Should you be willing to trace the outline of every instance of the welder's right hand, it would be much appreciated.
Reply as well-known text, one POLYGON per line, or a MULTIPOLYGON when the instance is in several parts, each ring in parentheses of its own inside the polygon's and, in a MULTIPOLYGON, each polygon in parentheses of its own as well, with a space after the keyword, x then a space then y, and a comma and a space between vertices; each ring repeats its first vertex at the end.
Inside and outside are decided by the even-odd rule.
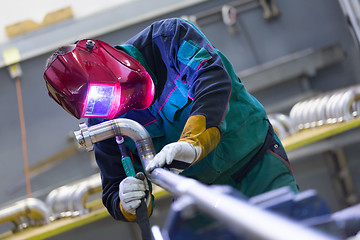
POLYGON ((150 173, 156 168, 160 168, 166 165, 170 165, 170 170, 176 173, 181 173, 184 169, 188 167, 197 160, 201 153, 201 149, 199 146, 195 147, 191 143, 182 141, 178 141, 165 145, 159 153, 155 155, 153 159, 146 168, 146 172, 150 173), (176 158, 178 163, 181 163, 181 165, 171 167, 171 165, 176 158))
MULTIPOLYGON (((145 196, 146 195, 145 191, 149 191, 149 188, 148 183, 146 178, 143 180, 138 179, 133 177, 127 177, 120 182, 119 187, 119 191, 120 205, 121 203, 123 209, 127 212, 135 215, 136 211, 136 210, 140 205, 141 201, 145 196)), ((148 206, 150 202, 150 197, 147 197, 146 201, 147 205, 148 206)))

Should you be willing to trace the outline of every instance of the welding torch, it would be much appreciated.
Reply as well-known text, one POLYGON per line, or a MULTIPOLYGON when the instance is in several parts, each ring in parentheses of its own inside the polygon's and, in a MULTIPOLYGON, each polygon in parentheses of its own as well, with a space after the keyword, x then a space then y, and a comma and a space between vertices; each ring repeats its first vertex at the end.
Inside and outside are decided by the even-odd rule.
MULTIPOLYGON (((120 134, 119 134, 115 137, 117 144, 118 144, 121 155, 121 161, 127 177, 131 176, 141 180, 146 180, 145 174, 142 172, 135 173, 135 171, 131 158, 128 156, 126 146, 124 142, 124 137, 120 134)), ((145 200, 145 198, 143 198, 140 205, 136 210, 136 216, 137 222, 141 230, 142 239, 145 240, 151 240, 151 233, 149 219, 147 211, 147 206, 145 200)), ((150 193, 147 189, 145 192, 145 197, 150 197, 150 193)))

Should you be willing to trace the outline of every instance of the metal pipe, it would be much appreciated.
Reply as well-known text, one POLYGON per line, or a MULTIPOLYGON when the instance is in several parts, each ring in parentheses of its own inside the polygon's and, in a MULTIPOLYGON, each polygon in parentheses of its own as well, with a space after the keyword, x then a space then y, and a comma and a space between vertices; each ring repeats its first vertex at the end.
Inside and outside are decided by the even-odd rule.
MULTIPOLYGON (((262 210, 248 203, 244 200, 240 200, 222 193, 217 192, 205 185, 193 179, 180 176, 161 168, 156 168, 148 176, 151 181, 172 193, 179 196, 188 196, 192 198, 199 209, 203 210, 217 219, 219 218, 225 222, 235 231, 244 236, 244 232, 251 236, 256 236, 257 239, 312 239, 316 240, 325 239, 329 240, 333 238, 280 216, 270 212, 262 210)), ((122 135, 128 136, 135 141, 144 169, 155 154, 151 138, 144 127, 135 121, 127 119, 117 119, 105 122, 89 127, 85 124, 81 124, 81 130, 74 133, 80 146, 84 147, 90 151, 93 149, 92 144, 110 138, 115 137, 118 129, 122 135)))
POLYGON ((26 198, 26 199, 16 202, 0 210, 0 224, 7 222, 12 222, 15 226, 15 231, 17 231, 30 226, 44 225, 50 222, 49 217, 50 217, 50 213, 45 203, 39 199, 33 198, 26 198))
POLYGON ((316 127, 318 122, 317 113, 317 107, 318 107, 321 100, 321 99, 322 98, 318 97, 314 99, 312 105, 310 107, 308 114, 308 119, 310 126, 310 128, 315 127, 316 127))
POLYGON ((85 148, 89 151, 93 151, 93 144, 100 141, 117 136, 120 133, 131 138, 135 143, 141 160, 144 167, 145 168, 155 155, 155 151, 152 142, 152 140, 146 129, 140 124, 132 120, 122 118, 118 119, 111 120, 89 127, 84 123, 80 124, 80 130, 75 132, 74 133, 77 141, 80 147, 85 148))
POLYGON ((305 103, 301 102, 299 102, 295 104, 290 111, 289 115, 297 129, 297 130, 301 130, 302 128, 301 124, 302 124, 301 120, 300 119, 300 110, 302 106, 305 103))
POLYGON ((241 236, 246 236, 246 239, 278 239, 276 240, 287 239, 299 240, 306 239, 336 239, 336 238, 306 227, 289 219, 271 212, 263 210, 254 205, 249 204, 246 200, 238 199, 220 192, 215 191, 207 186, 193 179, 183 177, 172 173, 162 168, 156 168, 151 174, 151 180, 158 185, 178 196, 189 196, 197 207, 215 218, 225 222, 232 230, 241 236))
POLYGON ((269 115, 268 117, 270 122, 272 125, 274 130, 280 139, 284 139, 285 138, 289 135, 282 123, 277 119, 274 117, 269 115))
POLYGON ((296 103, 292 108, 289 115, 292 120, 299 130, 319 126, 326 124, 331 124, 345 121, 349 121, 353 119, 359 115, 360 86, 356 85, 351 87, 342 89, 325 94, 296 103))
POLYGON ((317 107, 317 126, 321 126, 325 124, 327 120, 326 113, 326 105, 329 99, 329 95, 324 95, 319 98, 321 99, 317 107))
POLYGON ((47 196, 45 201, 47 206, 48 206, 50 213, 51 217, 50 217, 52 221, 56 219, 56 218, 53 208, 54 205, 56 200, 58 189, 54 189, 56 190, 52 190, 47 196))
MULTIPOLYGON (((71 199, 71 195, 72 195, 76 187, 68 185, 66 185, 52 191, 56 194, 54 200, 50 206, 53 214, 52 218, 56 219, 64 217, 68 217, 72 215, 72 213, 69 209, 68 207, 68 203, 71 199)), ((52 192, 48 195, 53 196, 52 192)), ((48 203, 48 200, 45 201, 48 203)))
POLYGON ((306 129, 311 127, 311 118, 310 113, 311 115, 311 109, 313 105, 314 99, 309 99, 305 105, 304 106, 302 110, 302 120, 304 128, 306 129))
POLYGON ((297 129, 293 119, 292 119, 287 115, 280 113, 276 113, 274 114, 269 114, 268 116, 269 120, 273 126, 274 130, 277 134, 280 139, 283 139, 287 137, 296 133, 298 129, 297 129))
POLYGON ((360 96, 360 88, 358 87, 354 87, 345 91, 345 92, 340 100, 339 104, 338 113, 344 121, 348 121, 354 118, 356 114, 355 111, 357 110, 352 109, 352 106, 355 101, 359 100, 360 96))
POLYGON ((341 99, 344 94, 344 92, 343 91, 339 91, 335 93, 334 93, 330 99, 327 108, 328 117, 331 124, 332 123, 341 122, 341 116, 338 115, 338 113, 337 109, 340 108, 339 104, 341 99))
POLYGON ((72 217, 87 213, 89 210, 85 206, 88 197, 93 194, 101 192, 102 188, 101 180, 99 174, 96 174, 80 182, 74 184, 66 185, 60 187, 53 190, 47 195, 46 200, 47 205, 51 211, 51 215, 52 220, 64 217, 72 217))
POLYGON ((101 179, 98 173, 89 179, 79 184, 72 197, 71 206, 72 206, 73 216, 75 215, 79 215, 87 213, 89 211, 85 207, 86 202, 88 197, 93 194, 100 192, 102 190, 102 186, 101 179))
POLYGON ((160 229, 159 226, 155 225, 151 228, 151 229, 154 239, 155 240, 164 240, 164 238, 163 237, 160 229))
POLYGON ((354 116, 357 117, 360 115, 360 96, 358 100, 357 98, 357 100, 353 102, 352 107, 354 116))

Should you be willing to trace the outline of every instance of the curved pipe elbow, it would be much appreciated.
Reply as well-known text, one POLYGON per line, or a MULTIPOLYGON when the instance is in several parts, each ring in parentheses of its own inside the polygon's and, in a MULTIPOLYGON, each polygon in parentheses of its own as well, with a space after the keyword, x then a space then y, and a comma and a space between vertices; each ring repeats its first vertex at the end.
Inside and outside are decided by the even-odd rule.
POLYGON ((93 144, 116 136, 123 135, 130 137, 135 143, 143 166, 145 168, 155 155, 155 151, 152 142, 152 140, 146 129, 140 124, 136 121, 124 118, 117 119, 106 121, 89 127, 84 123, 80 124, 80 130, 74 132, 76 139, 78 143, 79 147, 88 149, 86 151, 93 151, 93 144))
POLYGON ((90 210, 85 207, 85 205, 88 197, 93 194, 96 193, 101 192, 102 188, 102 184, 101 181, 100 176, 96 175, 90 179, 79 184, 72 197, 71 205, 73 210, 74 215, 79 215, 87 213, 90 210))
POLYGON ((29 198, 16 202, 7 207, 0 210, 0 223, 11 222, 15 224, 15 230, 20 230, 25 227, 30 226, 42 225, 46 224, 50 222, 50 212, 45 203, 39 199, 33 198, 29 198), (24 223, 20 219, 28 219, 28 222, 24 223), (21 223, 24 226, 20 226, 21 223))
POLYGON ((46 199, 46 205, 50 208, 51 212, 51 218, 55 220, 60 218, 67 217, 71 217, 81 215, 89 212, 85 205, 87 200, 89 196, 96 193, 101 192, 102 188, 101 178, 100 178, 99 174, 96 174, 80 182, 74 184, 66 185, 60 187, 51 191, 48 195, 46 199))
POLYGON ((25 200, 26 211, 28 212, 28 216, 29 216, 33 219, 38 223, 41 224, 45 224, 50 222, 49 220, 50 216, 50 212, 48 208, 44 202, 38 199, 34 198, 29 198, 25 200))

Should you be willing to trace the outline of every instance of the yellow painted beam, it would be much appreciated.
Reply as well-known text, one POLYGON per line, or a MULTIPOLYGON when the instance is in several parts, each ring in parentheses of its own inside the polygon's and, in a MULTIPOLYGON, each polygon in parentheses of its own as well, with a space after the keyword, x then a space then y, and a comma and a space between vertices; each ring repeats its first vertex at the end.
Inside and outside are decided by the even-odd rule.
POLYGON ((87 224, 103 218, 109 216, 108 212, 103 208, 102 208, 88 214, 72 218, 66 218, 60 219, 43 226, 39 227, 32 227, 23 231, 10 235, 12 236, 7 236, 6 240, 38 240, 45 239, 70 230, 87 224))
MULTIPOLYGON (((75 217, 63 218, 52 222, 46 225, 38 227, 32 227, 23 231, 14 234, 8 233, 10 232, 0 235, 0 239, 13 240, 40 240, 48 238, 79 227, 96 221, 110 216, 106 208, 102 204, 101 200, 94 200, 86 205, 91 209, 91 212, 87 214, 75 217)), ((154 186, 154 190, 153 194, 156 200, 157 199, 168 195, 168 192, 157 186, 154 186)))
POLYGON ((282 142, 286 151, 290 151, 324 139, 336 136, 337 135, 360 126, 360 118, 358 118, 347 122, 328 124, 313 128, 303 130, 282 140, 282 142))

